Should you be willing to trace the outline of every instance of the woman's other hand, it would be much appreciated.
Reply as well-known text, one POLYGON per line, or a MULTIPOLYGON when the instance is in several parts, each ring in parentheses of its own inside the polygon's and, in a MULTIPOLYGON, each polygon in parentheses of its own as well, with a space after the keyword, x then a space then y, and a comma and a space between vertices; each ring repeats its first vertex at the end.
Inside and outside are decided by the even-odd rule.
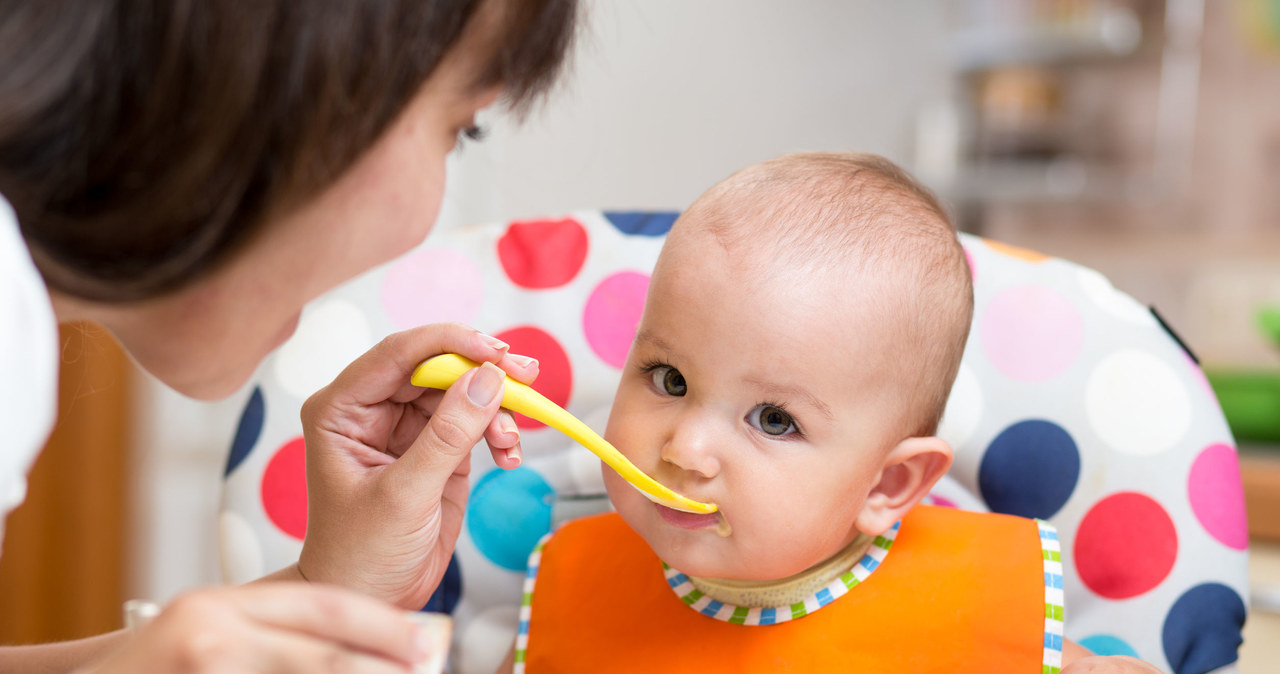
POLYGON ((342 671, 375 674, 408 673, 414 665, 436 655, 428 651, 434 642, 398 608, 340 587, 294 583, 265 583, 198 591, 179 597, 138 633, 126 636, 122 646, 107 659, 86 671, 98 674, 149 672, 208 672, 289 673, 342 671))
POLYGON ((518 430, 509 412, 499 410, 503 373, 528 384, 537 376, 537 361, 507 353, 507 344, 459 324, 436 324, 392 334, 345 369, 330 385, 313 395, 302 408, 309 501, 307 532, 297 571, 309 580, 344 585, 412 610, 423 607, 443 576, 461 528, 467 495, 471 449, 483 437, 499 467, 509 469, 521 464, 518 430), (463 375, 447 392, 410 385, 411 373, 421 361, 443 353, 456 353, 485 364, 463 375))

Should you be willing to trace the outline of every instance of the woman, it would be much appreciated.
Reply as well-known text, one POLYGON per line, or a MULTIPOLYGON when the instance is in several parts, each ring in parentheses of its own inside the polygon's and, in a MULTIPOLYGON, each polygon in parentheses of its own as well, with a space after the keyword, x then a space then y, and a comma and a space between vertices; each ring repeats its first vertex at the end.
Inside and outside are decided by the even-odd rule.
MULTIPOLYGON (((461 135, 475 136, 474 115, 500 98, 519 112, 550 86, 572 38, 576 0, 114 0, 31 0, 0 4, 0 261, 0 412, 12 441, 0 446, 0 515, 21 502, 25 473, 53 423, 58 321, 91 320, 108 327, 140 365, 183 394, 201 398, 223 397, 243 384, 264 356, 291 335, 304 302, 355 275, 411 249, 434 225, 444 184, 444 159, 461 135)), ((308 533, 299 562, 266 580, 302 580, 202 591, 180 598, 131 639, 119 632, 65 644, 0 648, 0 671, 403 671, 428 655, 402 609, 422 606, 443 573, 462 521, 470 448, 483 436, 500 467, 519 465, 519 435, 509 415, 497 412, 502 371, 531 382, 537 362, 507 353, 505 344, 468 328, 427 326, 388 337, 311 399, 304 410, 310 508, 308 533), (447 394, 425 392, 407 383, 416 362, 441 352, 458 352, 488 364, 469 373, 447 394)))

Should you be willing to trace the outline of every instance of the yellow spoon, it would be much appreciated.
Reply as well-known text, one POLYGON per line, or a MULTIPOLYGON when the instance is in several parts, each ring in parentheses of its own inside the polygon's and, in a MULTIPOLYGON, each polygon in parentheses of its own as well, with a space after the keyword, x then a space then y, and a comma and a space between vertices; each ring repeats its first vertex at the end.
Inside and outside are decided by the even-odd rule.
MULTIPOLYGON (((718 509, 715 505, 695 501, 679 494, 659 483, 636 467, 614 447, 585 424, 556 404, 526 385, 507 377, 504 382, 504 393, 502 407, 525 415, 560 431, 589 449, 627 481, 653 502, 678 510, 701 514, 713 513, 718 509)), ((447 390, 459 377, 479 364, 457 354, 445 354, 423 361, 411 375, 411 383, 418 386, 447 390)))

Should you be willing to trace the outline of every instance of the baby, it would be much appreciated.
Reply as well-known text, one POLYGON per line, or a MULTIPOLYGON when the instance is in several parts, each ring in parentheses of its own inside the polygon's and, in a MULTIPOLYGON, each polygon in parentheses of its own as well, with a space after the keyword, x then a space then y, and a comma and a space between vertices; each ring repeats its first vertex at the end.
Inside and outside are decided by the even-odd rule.
MULTIPOLYGON (((684 495, 720 506, 714 515, 687 514, 651 502, 607 468, 604 479, 617 513, 571 522, 546 540, 532 556, 514 664, 516 671, 897 671, 1058 672, 1063 663, 1061 568, 1055 532, 1044 522, 916 505, 951 465, 952 449, 934 434, 961 359, 972 316, 972 280, 962 247, 935 197, 890 161, 863 154, 801 154, 768 161, 738 172, 700 197, 674 224, 653 273, 645 308, 616 396, 605 436, 638 467, 684 495)), ((1116 671, 1154 671, 1136 660, 1082 657, 1075 672, 1098 665, 1116 671)), ((1067 641, 1067 661, 1089 653, 1067 641)))

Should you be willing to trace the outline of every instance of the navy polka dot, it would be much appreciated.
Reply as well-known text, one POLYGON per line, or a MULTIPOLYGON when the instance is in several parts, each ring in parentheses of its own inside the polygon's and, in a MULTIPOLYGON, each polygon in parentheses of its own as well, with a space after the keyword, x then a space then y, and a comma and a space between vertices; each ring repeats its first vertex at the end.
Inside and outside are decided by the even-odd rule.
POLYGON ((1011 425, 999 434, 988 447, 979 468, 979 488, 983 499, 993 511, 1033 518, 1048 519, 1060 510, 1074 491, 1080 472, 1080 458, 1076 443, 1068 432, 1055 423, 1044 420, 1026 420, 1011 425))
POLYGON ((242 413, 237 430, 234 437, 223 476, 229 476, 242 462, 249 454, 260 438, 264 423, 265 413, 265 407, 263 395, 260 387, 255 387, 242 413))
POLYGON ((1242 639, 1241 631, 1245 621, 1246 611, 1243 601, 1235 591, 1223 584, 1207 583, 1192 587, 1175 602, 1164 622, 1162 638, 1166 658, 1176 674, 1201 674, 1236 662, 1242 639))
POLYGON ((499 566, 516 571, 525 571, 530 554, 537 543, 551 529, 551 516, 554 491, 537 471, 524 467, 510 470, 491 470, 476 483, 468 502, 466 519, 470 536, 477 549, 488 559, 499 566))
POLYGON ((668 233, 679 214, 678 212, 604 212, 604 216, 615 228, 626 234, 656 237, 663 236, 668 233))
POLYGON ((451 557, 446 570, 439 585, 421 611, 425 612, 444 613, 452 614, 460 599, 462 592, 462 579, 456 554, 451 557))

